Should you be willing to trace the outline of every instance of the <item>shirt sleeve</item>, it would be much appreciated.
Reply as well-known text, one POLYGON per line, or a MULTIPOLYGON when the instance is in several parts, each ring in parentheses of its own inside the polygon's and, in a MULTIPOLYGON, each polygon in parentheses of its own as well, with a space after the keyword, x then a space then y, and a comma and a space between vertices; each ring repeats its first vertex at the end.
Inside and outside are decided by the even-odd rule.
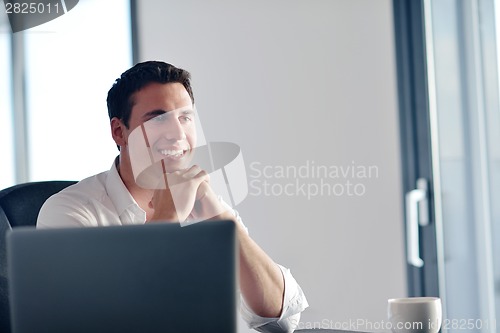
POLYGON ((47 200, 42 207, 39 213, 36 228, 57 228, 80 227, 84 227, 97 225, 95 215, 91 214, 82 204, 62 195, 54 195, 47 200))
POLYGON ((301 288, 291 274, 290 270, 280 265, 278 265, 283 275, 285 284, 285 290, 283 302, 283 309, 280 318, 273 318, 261 317, 254 313, 246 303, 243 297, 240 297, 240 308, 243 318, 247 323, 249 327, 260 332, 271 333, 291 333, 296 329, 299 323, 301 312, 305 310, 309 305, 305 296, 301 288))
MULTIPOLYGON (((285 288, 282 313, 279 318, 274 318, 262 317, 254 313, 250 307, 246 303, 242 295, 240 295, 240 311, 244 320, 248 323, 249 328, 254 329, 260 332, 269 333, 291 333, 296 329, 299 323, 301 314, 309 305, 305 296, 301 288, 288 269, 278 264, 283 276, 285 288)), ((232 212, 236 219, 245 229, 248 234, 248 230, 245 226, 238 212, 232 208, 219 197, 219 199, 226 208, 232 212)))

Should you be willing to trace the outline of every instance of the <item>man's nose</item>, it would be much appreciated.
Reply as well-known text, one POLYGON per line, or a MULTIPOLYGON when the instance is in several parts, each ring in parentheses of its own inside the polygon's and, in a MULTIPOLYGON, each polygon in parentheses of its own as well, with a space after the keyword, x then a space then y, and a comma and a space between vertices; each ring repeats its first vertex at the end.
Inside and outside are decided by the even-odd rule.
POLYGON ((179 120, 174 118, 173 119, 169 119, 166 124, 165 131, 164 135, 166 139, 171 140, 180 140, 185 139, 185 133, 183 128, 179 120))

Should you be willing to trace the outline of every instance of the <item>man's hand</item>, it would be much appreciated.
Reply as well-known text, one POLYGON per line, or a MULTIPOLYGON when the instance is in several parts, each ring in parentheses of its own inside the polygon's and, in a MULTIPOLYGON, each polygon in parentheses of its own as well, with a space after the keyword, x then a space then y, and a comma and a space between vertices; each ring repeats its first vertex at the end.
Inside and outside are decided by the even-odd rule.
POLYGON ((223 219, 228 220, 234 220, 234 215, 227 211, 223 206, 215 193, 212 189, 208 181, 205 181, 200 184, 197 194, 197 199, 193 210, 191 214, 191 217, 196 220, 200 220, 215 219, 219 220, 223 219))
POLYGON ((209 178, 208 174, 198 166, 193 166, 190 168, 174 172, 169 174, 164 174, 164 178, 161 185, 154 193, 152 198, 149 204, 150 208, 154 208, 154 213, 150 221, 185 221, 192 211, 197 198, 201 198, 203 192, 198 193, 200 184, 204 183, 208 184, 209 178), (166 187, 164 190, 162 187, 166 187))

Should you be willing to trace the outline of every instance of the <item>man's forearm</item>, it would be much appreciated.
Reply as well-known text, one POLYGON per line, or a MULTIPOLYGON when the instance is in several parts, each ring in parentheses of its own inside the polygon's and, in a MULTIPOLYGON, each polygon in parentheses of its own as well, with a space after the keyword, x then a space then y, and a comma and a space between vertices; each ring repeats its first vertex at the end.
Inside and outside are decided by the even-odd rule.
POLYGON ((234 221, 239 242, 240 274, 240 289, 247 304, 254 313, 262 317, 275 318, 280 317, 283 308, 284 288, 284 277, 279 267, 249 236, 247 232, 244 228, 237 220, 232 212, 224 209, 213 192, 209 191, 206 195, 204 200, 199 203, 202 212, 211 212, 208 218, 217 220, 221 219, 234 221))
POLYGON ((237 225, 240 253, 240 287, 244 298, 249 307, 259 316, 274 318, 281 315, 283 305, 284 287, 284 280, 280 269, 268 255, 252 240, 241 226, 237 225))

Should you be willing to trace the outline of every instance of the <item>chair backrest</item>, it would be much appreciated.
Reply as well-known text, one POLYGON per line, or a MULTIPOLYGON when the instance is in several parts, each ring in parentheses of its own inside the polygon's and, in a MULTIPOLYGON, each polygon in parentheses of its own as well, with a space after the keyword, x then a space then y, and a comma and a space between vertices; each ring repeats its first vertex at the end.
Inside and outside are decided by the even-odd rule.
POLYGON ((0 290, 0 333, 10 333, 10 317, 8 297, 8 290, 5 235, 9 229, 21 226, 35 226, 40 208, 49 197, 70 185, 77 183, 74 181, 44 181, 42 182, 33 182, 16 185, 0 191, 0 290))
POLYGON ((33 182, 16 185, 0 191, 0 206, 3 210, 11 227, 24 226, 22 225, 35 226, 39 211, 44 202, 51 196, 72 184, 77 183, 74 181, 44 181, 42 182, 33 182))

